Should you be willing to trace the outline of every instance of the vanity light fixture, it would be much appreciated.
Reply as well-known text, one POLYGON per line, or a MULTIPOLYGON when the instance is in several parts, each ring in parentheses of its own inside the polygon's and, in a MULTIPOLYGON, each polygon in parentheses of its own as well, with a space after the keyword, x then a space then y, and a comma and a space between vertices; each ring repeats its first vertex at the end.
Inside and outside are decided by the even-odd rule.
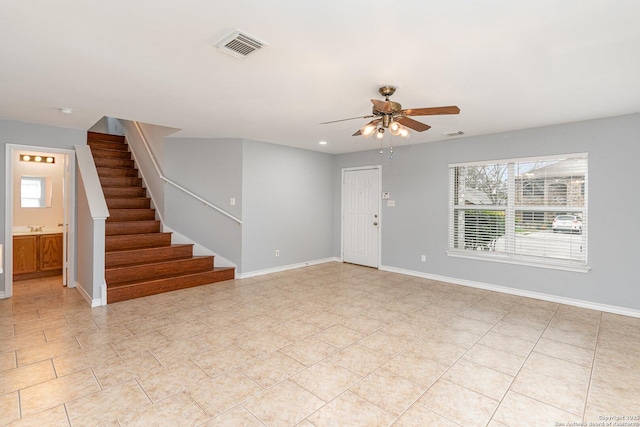
POLYGON ((21 154, 20 157, 20 161, 42 163, 54 164, 55 162, 55 157, 51 156, 44 156, 34 155, 36 156, 31 155, 21 154))

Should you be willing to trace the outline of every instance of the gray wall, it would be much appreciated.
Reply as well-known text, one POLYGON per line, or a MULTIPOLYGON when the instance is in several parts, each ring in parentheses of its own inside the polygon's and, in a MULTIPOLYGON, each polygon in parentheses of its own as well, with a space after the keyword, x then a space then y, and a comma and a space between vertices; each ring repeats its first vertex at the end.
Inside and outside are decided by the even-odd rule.
MULTIPOLYGON (((166 138, 164 150, 164 173, 166 177, 236 217, 242 219, 243 196, 242 191, 242 140, 234 139, 166 138), (236 206, 230 206, 230 200, 233 196, 236 200, 236 206)), ((164 217, 165 224, 169 227, 236 264, 240 271, 242 256, 241 238, 242 229, 240 225, 193 198, 181 192, 171 185, 165 184, 164 217)))
MULTIPOLYGON (((640 154, 640 114, 490 135, 457 139, 395 148, 393 160, 389 159, 388 149, 383 156, 374 151, 338 155, 334 168, 334 178, 339 177, 343 167, 382 164, 382 191, 388 191, 397 207, 387 207, 383 204, 381 219, 382 231, 382 264, 389 267, 477 282, 639 310, 640 306, 640 288, 637 284, 635 265, 639 256, 640 228, 635 226, 639 206, 637 179, 632 176, 637 173, 640 154), (588 152, 589 156, 589 257, 590 273, 581 273, 450 257, 446 256, 448 224, 448 163, 572 153, 588 152), (427 263, 420 262, 420 254, 426 254, 427 263)), ((334 213, 333 254, 340 257, 340 178, 333 183, 334 213)))
POLYGON ((245 140, 243 154, 243 202, 242 273, 252 272, 332 257, 333 203, 333 166, 334 156, 322 153, 265 143, 245 140), (280 250, 280 256, 275 258, 275 250, 280 250))
MULTIPOLYGON (((4 120, 0 120, 0 144, 2 144, 0 151, 0 216, 2 219, 2 224, 5 224, 6 178, 6 144, 13 144, 66 149, 74 149, 74 145, 86 144, 86 131, 75 129, 69 129, 14 121, 4 120)), ((5 230, 2 226, 0 229, 0 242, 4 244, 5 240, 12 236, 5 236, 5 230)), ((4 273, 0 275, 0 293, 4 292, 4 282, 5 280, 4 273)), ((13 260, 4 252, 4 265, 13 260)))

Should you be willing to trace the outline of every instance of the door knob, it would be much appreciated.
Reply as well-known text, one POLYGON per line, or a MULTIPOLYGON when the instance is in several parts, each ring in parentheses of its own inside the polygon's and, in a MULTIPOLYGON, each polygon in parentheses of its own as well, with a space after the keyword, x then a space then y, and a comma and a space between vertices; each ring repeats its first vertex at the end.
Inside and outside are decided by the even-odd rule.
POLYGON ((373 225, 376 226, 379 224, 376 222, 374 222, 373 225))

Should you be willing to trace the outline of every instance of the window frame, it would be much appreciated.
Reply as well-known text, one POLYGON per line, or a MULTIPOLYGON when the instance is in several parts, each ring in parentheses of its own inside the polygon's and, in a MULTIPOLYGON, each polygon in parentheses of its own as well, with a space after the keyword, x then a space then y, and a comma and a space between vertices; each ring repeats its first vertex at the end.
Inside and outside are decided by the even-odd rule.
POLYGON ((590 269, 588 262, 588 229, 587 225, 588 211, 588 153, 571 153, 554 155, 503 159, 470 162, 452 163, 448 165, 449 183, 448 247, 446 252, 447 256, 547 268, 587 273, 590 269), (549 161, 558 161, 577 158, 584 158, 586 162, 584 181, 580 187, 585 189, 583 195, 584 201, 583 206, 561 206, 553 204, 543 205, 532 205, 516 204, 515 166, 519 163, 531 163, 549 161), (528 255, 516 252, 514 247, 516 239, 515 231, 516 225, 516 213, 552 212, 556 210, 569 214, 576 212, 580 213, 583 221, 582 236, 584 244, 584 260, 528 255), (458 167, 472 167, 505 164, 508 170, 507 183, 507 203, 503 205, 470 205, 456 204, 455 198, 458 191, 456 187, 457 180, 456 173, 458 167), (456 212, 465 212, 474 210, 497 211, 505 211, 505 251, 495 252, 488 250, 473 250, 456 247, 456 238, 460 239, 459 234, 460 230, 456 230, 456 212))

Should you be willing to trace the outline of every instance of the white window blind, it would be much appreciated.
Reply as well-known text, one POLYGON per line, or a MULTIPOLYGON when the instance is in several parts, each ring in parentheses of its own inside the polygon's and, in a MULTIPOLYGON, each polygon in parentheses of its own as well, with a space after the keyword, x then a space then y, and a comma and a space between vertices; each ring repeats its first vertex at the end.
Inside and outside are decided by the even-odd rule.
POLYGON ((587 193, 587 154, 570 155, 450 165, 449 255, 473 257, 583 271, 587 271, 587 193))
POLYGON ((46 181, 44 177, 21 177, 21 207, 45 207, 46 193, 46 181))

